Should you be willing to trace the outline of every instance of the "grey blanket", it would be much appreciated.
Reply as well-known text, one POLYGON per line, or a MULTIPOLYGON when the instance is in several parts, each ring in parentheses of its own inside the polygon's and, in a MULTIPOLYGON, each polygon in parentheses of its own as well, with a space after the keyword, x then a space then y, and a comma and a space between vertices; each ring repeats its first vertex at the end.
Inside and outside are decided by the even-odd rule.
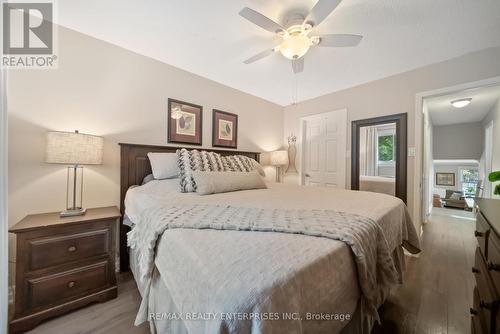
MULTIPOLYGON (((383 292, 398 282, 398 275, 390 254, 385 237, 379 225, 372 219, 354 214, 330 210, 304 210, 244 208, 220 205, 190 205, 186 206, 156 207, 145 211, 141 222, 128 235, 129 246, 135 249, 138 253, 140 277, 149 286, 154 263, 156 242, 165 230, 178 228, 187 229, 242 230, 302 234, 342 241, 350 247, 353 253, 357 268, 358 280, 361 291, 361 303, 367 315, 378 319, 377 306, 384 299, 383 292)), ((202 298, 196 300, 197 296, 192 296, 194 300, 188 305, 184 305, 184 311, 192 312, 191 306, 201 310, 209 310, 208 301, 202 298)), ((144 295, 140 310, 136 320, 136 325, 147 319, 149 287, 144 295)), ((235 324, 223 324, 224 319, 219 319, 221 328, 233 328, 235 324)), ((190 280, 183 288, 189 292, 189 285, 197 283, 190 280)))

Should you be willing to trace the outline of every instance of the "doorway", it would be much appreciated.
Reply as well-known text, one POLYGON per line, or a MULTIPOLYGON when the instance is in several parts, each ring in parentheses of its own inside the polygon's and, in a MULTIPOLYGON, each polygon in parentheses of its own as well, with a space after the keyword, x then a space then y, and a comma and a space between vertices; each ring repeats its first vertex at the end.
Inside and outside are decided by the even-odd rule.
POLYGON ((457 211, 474 211, 474 197, 490 197, 492 186, 488 179, 488 174, 500 167, 500 146, 496 144, 496 132, 495 128, 500 118, 500 83, 493 84, 489 83, 476 86, 472 84, 466 88, 450 90, 431 96, 423 97, 423 114, 424 124, 423 128, 424 140, 431 143, 424 145, 423 184, 423 212, 424 222, 428 221, 427 217, 434 211, 449 215, 457 215, 457 211))
POLYGON ((345 188, 346 182, 346 149, 347 109, 338 110, 309 116, 301 118, 301 144, 302 142, 300 184, 310 186, 345 188))

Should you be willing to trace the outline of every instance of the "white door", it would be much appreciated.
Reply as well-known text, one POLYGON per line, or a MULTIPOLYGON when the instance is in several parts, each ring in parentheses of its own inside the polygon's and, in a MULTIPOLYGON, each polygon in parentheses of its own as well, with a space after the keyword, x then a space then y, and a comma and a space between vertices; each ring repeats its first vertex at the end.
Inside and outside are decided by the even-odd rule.
POLYGON ((312 186, 323 186, 330 187, 345 188, 346 168, 346 144, 347 122, 347 110, 340 110, 302 118, 302 167, 301 176, 302 184, 312 186))

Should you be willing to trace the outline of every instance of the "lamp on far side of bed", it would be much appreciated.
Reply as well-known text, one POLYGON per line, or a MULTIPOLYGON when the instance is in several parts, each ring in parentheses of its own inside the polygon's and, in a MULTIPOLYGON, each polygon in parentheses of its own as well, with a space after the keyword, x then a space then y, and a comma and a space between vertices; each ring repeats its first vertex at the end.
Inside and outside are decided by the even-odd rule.
POLYGON ((270 163, 271 165, 276 167, 276 182, 281 182, 281 173, 282 167, 288 164, 288 152, 285 150, 277 150, 279 151, 274 151, 270 153, 270 163))
POLYGON ((66 204, 66 210, 60 213, 61 217, 84 215, 87 210, 82 207, 83 187, 83 167, 80 165, 93 165, 102 164, 103 148, 103 138, 87 134, 82 134, 77 131, 73 132, 58 132, 52 131, 47 133, 47 138, 45 163, 64 164, 68 165, 66 204))

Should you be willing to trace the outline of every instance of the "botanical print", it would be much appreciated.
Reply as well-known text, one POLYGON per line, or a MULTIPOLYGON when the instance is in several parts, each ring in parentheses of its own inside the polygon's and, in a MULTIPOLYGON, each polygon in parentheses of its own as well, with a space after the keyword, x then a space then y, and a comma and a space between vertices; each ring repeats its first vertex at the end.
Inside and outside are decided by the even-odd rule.
POLYGON ((180 118, 176 120, 176 133, 180 135, 196 136, 196 114, 191 113, 183 111, 180 111, 180 118))
POLYGON ((455 184, 455 174, 453 173, 436 173, 436 185, 449 186, 454 186, 455 184))
POLYGON ((233 122, 221 119, 219 119, 219 124, 218 139, 223 140, 229 140, 229 141, 233 139, 233 122))

